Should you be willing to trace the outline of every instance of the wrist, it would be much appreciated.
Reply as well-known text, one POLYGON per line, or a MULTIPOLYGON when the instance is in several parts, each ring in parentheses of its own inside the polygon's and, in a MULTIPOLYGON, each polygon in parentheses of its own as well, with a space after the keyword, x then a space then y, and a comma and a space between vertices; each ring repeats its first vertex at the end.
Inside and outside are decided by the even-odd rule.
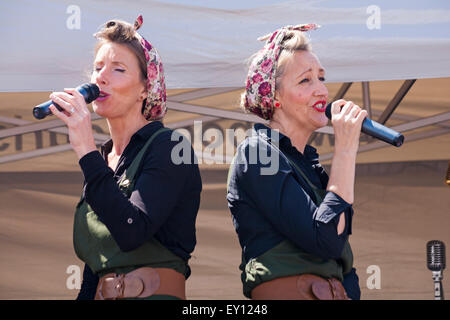
POLYGON ((336 147, 334 154, 334 158, 341 158, 346 160, 347 161, 356 161, 357 151, 358 150, 354 150, 341 148, 336 147))
POLYGON ((82 148, 78 148, 75 150, 77 154, 79 160, 85 156, 87 154, 94 151, 97 151, 97 147, 94 145, 89 145, 91 146, 86 146, 82 148))

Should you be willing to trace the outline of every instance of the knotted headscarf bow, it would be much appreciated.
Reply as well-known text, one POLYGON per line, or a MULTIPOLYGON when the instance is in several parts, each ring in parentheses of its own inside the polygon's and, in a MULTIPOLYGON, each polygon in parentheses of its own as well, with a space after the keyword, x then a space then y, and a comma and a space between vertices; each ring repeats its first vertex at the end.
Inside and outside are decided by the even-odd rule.
POLYGON ((148 94, 145 105, 143 110, 143 114, 147 120, 159 120, 163 118, 167 110, 166 99, 166 90, 163 66, 161 59, 156 49, 137 32, 143 23, 143 18, 140 14, 133 25, 136 31, 136 36, 144 50, 147 66, 147 86, 148 94))
POLYGON ((271 120, 274 110, 275 85, 276 71, 278 60, 281 50, 283 41, 287 33, 292 30, 296 30, 304 32, 317 29, 321 26, 315 24, 304 24, 295 26, 286 26, 276 30, 272 33, 257 39, 262 41, 267 40, 264 47, 257 54, 251 63, 247 77, 246 86, 246 90, 244 94, 244 109, 255 114, 266 120, 271 120))

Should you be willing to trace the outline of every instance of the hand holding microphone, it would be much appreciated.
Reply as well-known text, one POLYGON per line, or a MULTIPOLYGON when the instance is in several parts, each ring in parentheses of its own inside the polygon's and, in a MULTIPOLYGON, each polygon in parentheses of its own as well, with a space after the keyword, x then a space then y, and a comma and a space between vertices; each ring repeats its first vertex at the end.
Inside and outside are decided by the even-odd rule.
MULTIPOLYGON (((98 98, 100 91, 97 85, 91 83, 87 83, 77 87, 75 90, 80 93, 83 97, 86 103, 90 103, 98 98)), ((49 100, 37 106, 33 109, 33 113, 34 117, 38 119, 42 119, 52 114, 50 107, 53 103, 59 111, 63 111, 64 109, 52 100, 49 100)), ((69 112, 74 110, 70 109, 69 112)))
POLYGON ((359 144, 359 140, 361 129, 361 125, 364 119, 367 115, 367 112, 350 101, 347 101, 340 99, 327 106, 327 111, 329 108, 329 118, 331 119, 335 134, 335 144, 336 150, 355 153, 356 154, 359 144))
POLYGON ((36 118, 41 119, 52 113, 66 124, 69 130, 69 135, 70 143, 80 159, 86 154, 97 149, 93 136, 90 112, 87 107, 87 103, 90 103, 98 97, 100 91, 97 85, 93 84, 85 84, 73 89, 65 89, 64 92, 53 92, 50 96, 50 100, 34 108, 33 113, 36 118))
MULTIPOLYGON (((376 138, 400 148, 404 141, 404 136, 400 133, 370 119, 366 117, 362 123, 361 132, 362 132, 376 138)), ((346 100, 338 100, 334 102, 327 105, 325 113, 328 118, 332 120, 332 111, 333 105, 341 105, 341 107, 346 100)), ((342 109, 345 109, 345 104, 344 106, 342 109)), ((338 113, 337 109, 335 112, 338 113)))

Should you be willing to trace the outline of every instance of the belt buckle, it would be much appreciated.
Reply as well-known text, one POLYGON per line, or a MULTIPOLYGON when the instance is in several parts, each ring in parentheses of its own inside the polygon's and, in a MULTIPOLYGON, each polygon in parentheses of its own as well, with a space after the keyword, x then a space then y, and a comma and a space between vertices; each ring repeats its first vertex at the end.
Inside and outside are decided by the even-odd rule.
POLYGON ((101 300, 115 300, 119 298, 123 298, 124 294, 125 284, 124 282, 125 274, 116 274, 115 273, 114 278, 107 278, 103 279, 100 285, 99 292, 99 296, 101 300), (104 295, 103 290, 103 286, 104 282, 109 279, 113 279, 112 280, 114 283, 113 287, 115 291, 115 296, 105 298, 104 295))
POLYGON ((327 279, 327 281, 328 281, 331 288, 331 291, 333 299, 336 299, 337 295, 335 284, 333 280, 331 279, 327 279))

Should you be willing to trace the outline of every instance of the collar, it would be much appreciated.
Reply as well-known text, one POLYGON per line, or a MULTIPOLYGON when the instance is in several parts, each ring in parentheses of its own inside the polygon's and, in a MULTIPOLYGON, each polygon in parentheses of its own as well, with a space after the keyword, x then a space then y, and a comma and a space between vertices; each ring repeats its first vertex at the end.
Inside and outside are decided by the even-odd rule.
MULTIPOLYGON (((158 121, 154 121, 150 122, 133 134, 130 140, 130 143, 136 139, 143 140, 141 141, 146 141, 150 138, 152 134, 158 130, 163 127, 163 126, 162 122, 158 121)), ((113 143, 112 139, 108 139, 101 147, 101 153, 104 155, 110 152, 112 148, 113 144, 113 143)))
MULTIPOLYGON (((260 137, 269 142, 273 142, 279 145, 283 149, 296 148, 292 144, 288 136, 283 134, 277 130, 274 130, 261 123, 256 123, 254 126, 254 130, 260 137)), ((305 147, 304 154, 296 149, 295 150, 310 160, 314 159, 318 159, 317 149, 307 144, 305 147)))

